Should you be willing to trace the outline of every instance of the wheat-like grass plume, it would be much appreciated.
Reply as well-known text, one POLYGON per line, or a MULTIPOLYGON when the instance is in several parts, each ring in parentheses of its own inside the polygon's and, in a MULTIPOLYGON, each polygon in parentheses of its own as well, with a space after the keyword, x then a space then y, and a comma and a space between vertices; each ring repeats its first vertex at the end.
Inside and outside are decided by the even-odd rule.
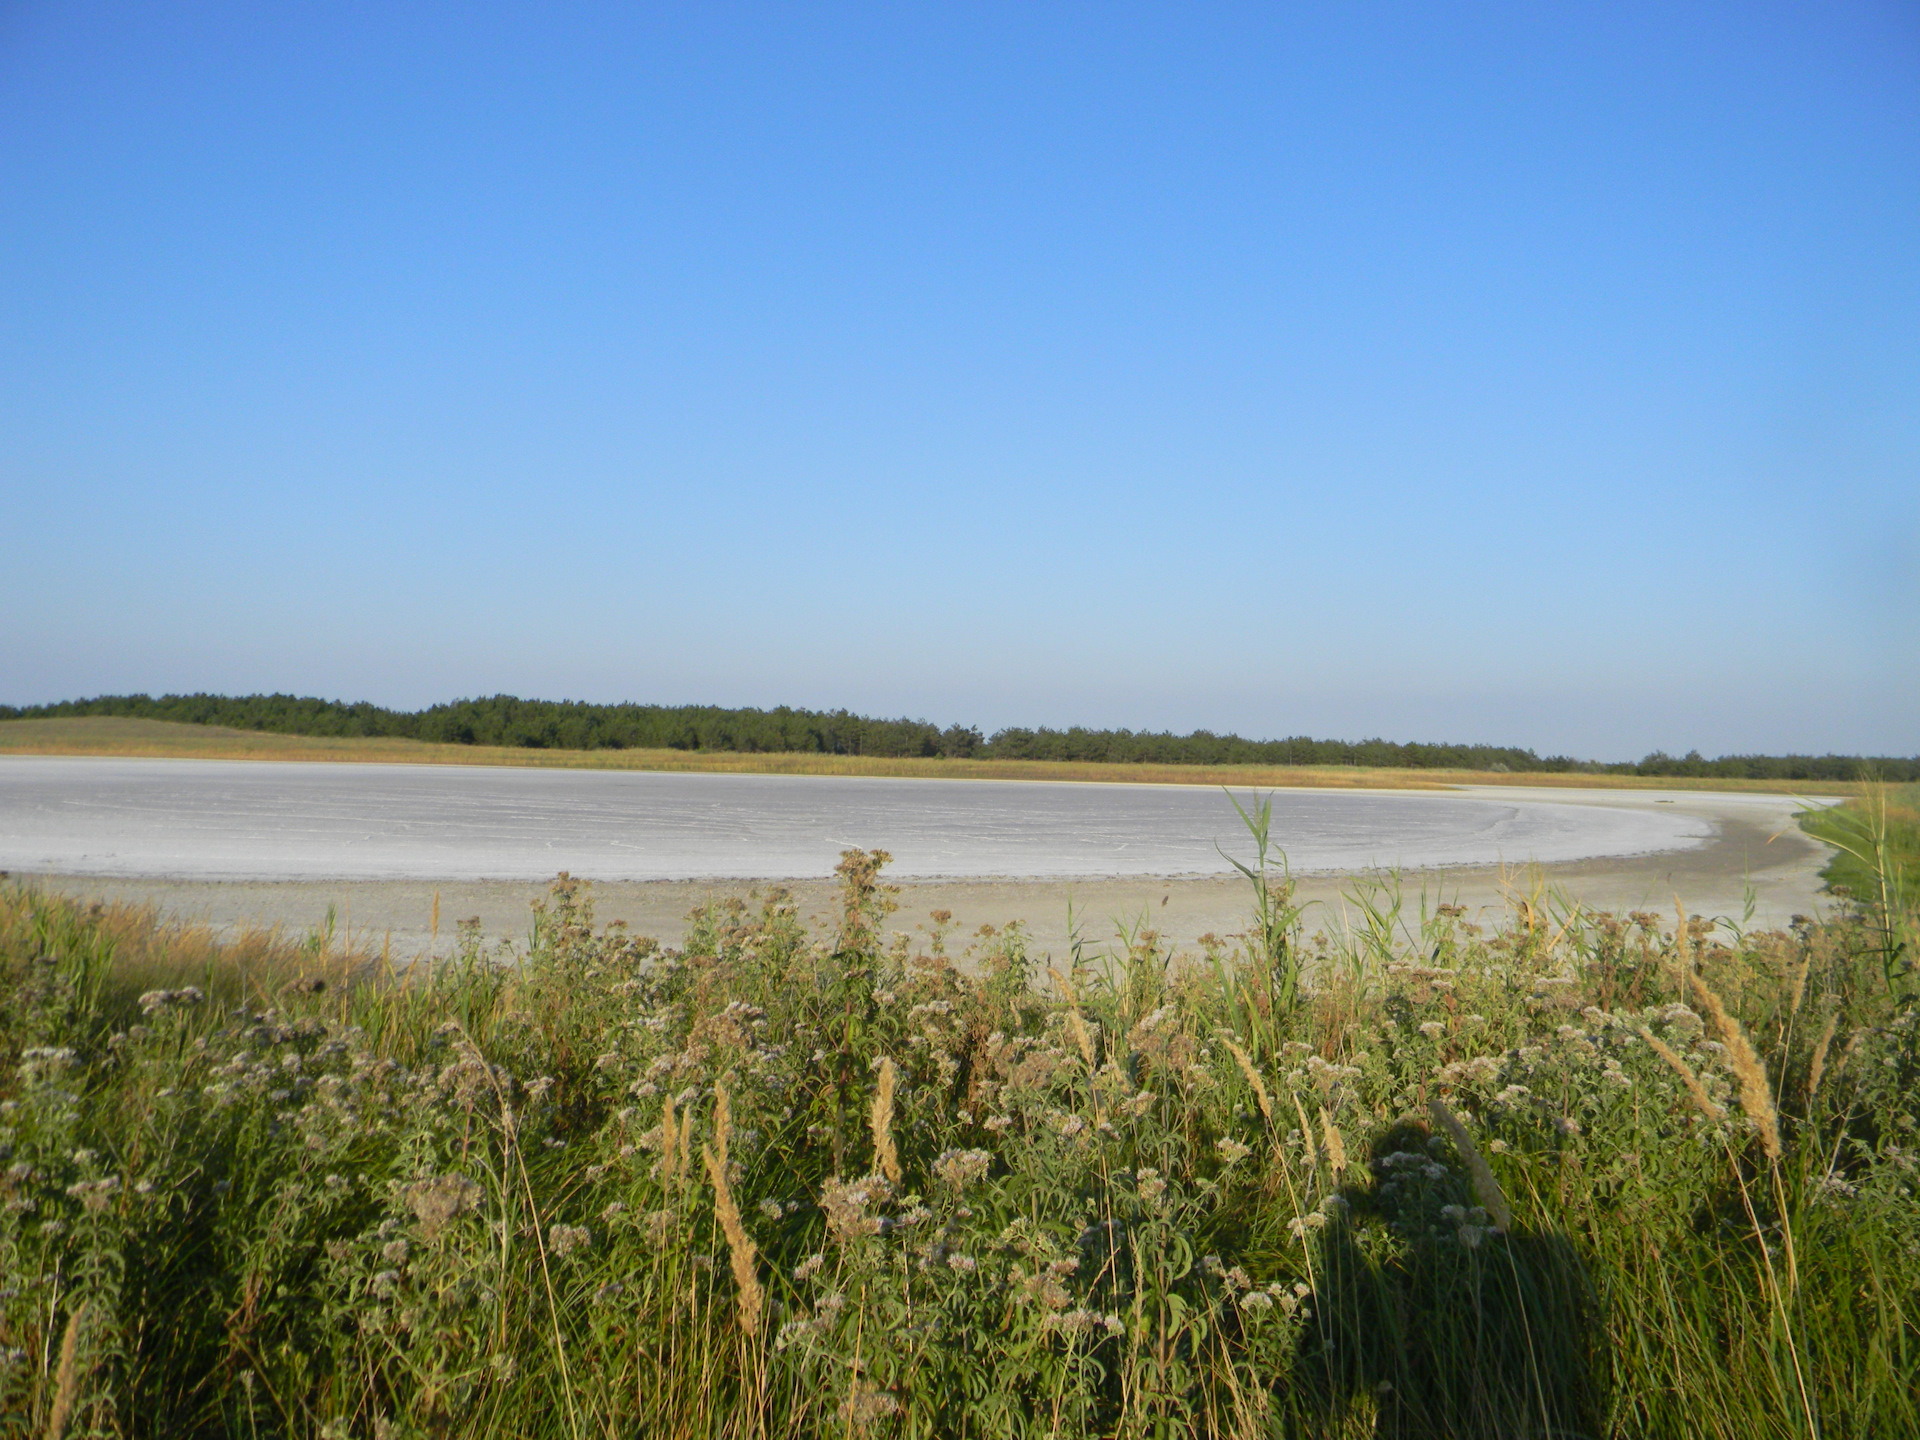
POLYGON ((1089 1075, 1093 1074, 1097 1067, 1092 1038, 1080 1009, 1076 993, 1070 981, 1059 970, 1050 968, 1049 972, 1061 990, 1068 1003, 1066 1017, 1069 1031, 1083 1059, 1089 1075))
POLYGON ((896 1186, 901 1182, 902 1172, 891 1130, 895 1095, 896 1073, 891 1056, 882 1059, 879 1078, 870 1113, 870 1127, 874 1146, 875 1169, 896 1186))
POLYGON ((55 1393, 45 1432, 46 1440, 61 1440, 72 1414, 78 1387, 78 1343, 80 1330, 89 1306, 84 1302, 70 1314, 63 1337, 56 1374, 55 1393))
POLYGON ((1779 1123, 1764 1062, 1756 1051, 1737 1018, 1729 1012, 1719 997, 1698 973, 1687 971, 1688 977, 1727 1051, 1729 1063, 1738 1082, 1742 1109, 1759 1132, 1764 1152, 1770 1160, 1778 1160, 1783 1153, 1779 1123))
POLYGON ((1316 1144, 1312 1127, 1304 1107, 1297 1093, 1292 1093, 1290 1097, 1300 1120, 1302 1138, 1305 1148, 1309 1171, 1317 1168, 1319 1157, 1319 1149, 1316 1144))
POLYGON ((1323 1142, 1328 1156, 1329 1166, 1337 1180, 1347 1167, 1347 1154, 1343 1138, 1326 1107, 1322 1106, 1320 1110, 1323 1142))
POLYGON ((751 1337, 760 1333, 765 1301, 764 1291, 757 1274, 757 1247, 746 1231, 728 1180, 725 1163, 711 1145, 703 1145, 702 1154, 705 1168, 714 1192, 715 1213, 729 1247, 731 1270, 736 1283, 742 1330, 751 1337))
POLYGON ((1816 1044, 1810 1063, 1807 1087, 1807 1100, 1810 1105, 1819 1088, 1825 1072, 1827 1056, 1839 1022, 1839 1014, 1837 1010, 1829 1018, 1816 1044))
POLYGON ((1804 949, 1799 962, 1793 967, 1788 1010, 1789 1019, 1797 1014, 1805 994, 1806 986, 1812 963, 1812 953, 1810 949, 1804 949))
POLYGON ((1447 1132, 1468 1168, 1471 1184, 1477 1201, 1492 1219, 1496 1229, 1503 1233, 1510 1231, 1513 1223, 1512 1213, 1502 1189, 1487 1162, 1463 1124, 1437 1096, 1430 1101, 1430 1111, 1437 1123, 1447 1132))
POLYGON ((1272 1105, 1270 1096, 1262 1079, 1250 1056, 1241 1046, 1230 1040, 1224 1042, 1253 1090, 1263 1117, 1272 1121, 1272 1105))
POLYGON ((713 1149, 723 1170, 727 1167, 729 1160, 729 1147, 732 1130, 730 1092, 724 1083, 715 1086, 715 1103, 713 1149))
POLYGON ((1698 1076, 1681 1055, 1643 1026, 1639 1033, 1653 1050, 1683 1081, 1690 1097, 1701 1111, 1711 1119, 1724 1119, 1725 1111, 1713 1099, 1698 1076))
POLYGON ((683 1111, 678 1130, 678 1155, 676 1173, 691 1180, 693 1171, 691 1151, 692 1115, 683 1111))
POLYGON ((662 1157, 662 1179, 666 1185, 671 1186, 677 1175, 682 1149, 676 1121, 674 1097, 670 1091, 665 1095, 660 1128, 662 1157))

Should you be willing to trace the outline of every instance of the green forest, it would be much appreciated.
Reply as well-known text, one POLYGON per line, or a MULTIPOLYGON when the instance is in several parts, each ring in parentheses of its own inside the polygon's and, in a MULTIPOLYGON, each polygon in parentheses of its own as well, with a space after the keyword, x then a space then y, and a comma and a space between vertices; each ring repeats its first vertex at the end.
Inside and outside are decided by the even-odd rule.
POLYGON ((1199 729, 1187 735, 1119 729, 1010 727, 985 736, 975 727, 783 707, 768 709, 527 700, 505 695, 452 701, 416 711, 282 694, 234 697, 196 694, 107 696, 26 707, 0 706, 0 720, 89 716, 131 717, 322 737, 385 736, 455 744, 574 750, 658 748, 703 751, 1218 765, 1227 764, 1569 772, 1787 780, 1920 780, 1920 757, 1734 755, 1708 759, 1696 752, 1678 758, 1657 751, 1636 762, 1605 762, 1539 755, 1529 748, 1480 744, 1405 743, 1374 739, 1351 742, 1303 737, 1257 740, 1199 729))

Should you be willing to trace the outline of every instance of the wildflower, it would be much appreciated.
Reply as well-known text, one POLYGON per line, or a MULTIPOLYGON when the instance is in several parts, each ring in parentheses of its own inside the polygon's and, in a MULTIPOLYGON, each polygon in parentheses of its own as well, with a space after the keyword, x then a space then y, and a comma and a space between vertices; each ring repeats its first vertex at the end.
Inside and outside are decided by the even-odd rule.
POLYGON ((1428 1039, 1439 1039, 1447 1032, 1444 1022, 1434 1021, 1423 1022, 1418 1028, 1420 1033, 1428 1039))
POLYGON ((946 1262, 950 1269, 962 1274, 974 1274, 978 1268, 977 1262, 973 1258, 963 1254, 956 1253, 948 1255, 946 1262))
POLYGON ((756 1207, 763 1217, 771 1222, 780 1220, 784 1212, 780 1204, 776 1201, 769 1199, 762 1199, 756 1207))
POLYGON ((1050 1316, 1046 1322, 1049 1327, 1073 1335, 1086 1335, 1103 1326, 1103 1317, 1097 1312, 1082 1307, 1050 1316))
POLYGON ((176 990, 158 989, 145 992, 138 997, 138 1002, 144 1012, 150 1015, 176 1006, 188 1007, 202 1003, 205 997, 198 987, 189 986, 176 990))
POLYGON ((1011 1129, 1015 1123, 1012 1115, 1008 1114, 990 1116, 984 1123, 983 1128, 995 1133, 1000 1133, 1011 1129))
POLYGON ((548 1247, 557 1258, 565 1258, 577 1250, 587 1247, 591 1242, 591 1232, 585 1227, 556 1223, 550 1227, 547 1239, 548 1247))
POLYGON ((381 1252, 382 1258, 390 1265, 398 1267, 407 1260, 410 1247, 405 1239, 397 1239, 384 1246, 381 1252))
POLYGON ((1266 1293, 1259 1291, 1251 1291, 1240 1298, 1239 1303, 1243 1310, 1258 1313, 1270 1311, 1273 1307, 1273 1299, 1266 1293))
POLYGON ((856 1380, 848 1397, 839 1408, 839 1416, 855 1430, 863 1432, 878 1422, 900 1413, 902 1408, 891 1392, 873 1386, 862 1380, 856 1380))
POLYGON ((600 1218, 604 1221, 610 1221, 625 1213, 628 1207, 624 1202, 615 1201, 609 1203, 600 1213, 600 1218))
POLYGON ((1150 1205, 1156 1205, 1164 1197, 1167 1187, 1167 1183, 1158 1170, 1151 1168, 1143 1168, 1137 1172, 1137 1188, 1141 1199, 1150 1205))
POLYGON ((112 1197, 120 1188, 120 1181, 114 1177, 106 1177, 94 1181, 78 1183, 67 1188, 66 1193, 69 1197, 79 1200, 89 1213, 101 1213, 109 1206, 112 1197))
POLYGON ((482 1187, 462 1175, 450 1174, 407 1185, 402 1192, 403 1199, 416 1218, 422 1237, 428 1240, 435 1239, 455 1217, 477 1206, 483 1195, 482 1187))
POLYGON ((78 1063, 78 1053, 70 1047, 29 1047, 21 1052, 17 1072, 22 1080, 29 1082, 55 1077, 78 1063))
POLYGON ((853 1183, 836 1180, 827 1181, 820 1205, 826 1216, 829 1233, 837 1242, 843 1244, 858 1237, 879 1234, 882 1228, 879 1217, 869 1214, 867 1207, 885 1198, 890 1189, 883 1177, 869 1177, 853 1183))
POLYGON ((1243 1159, 1252 1152, 1250 1147, 1229 1137, 1221 1137, 1216 1143, 1216 1149, 1223 1162, 1230 1166, 1243 1159))
POLYGON ((809 1279, 821 1269, 825 1262, 825 1253, 816 1253, 810 1256, 793 1270, 793 1277, 796 1282, 803 1282, 809 1279))
POLYGON ((937 1158, 933 1167, 936 1176, 958 1192, 986 1175, 991 1166, 993 1156, 985 1150, 975 1149, 966 1150, 948 1149, 937 1158))
POLYGON ((1061 1136, 1068 1138, 1076 1137, 1087 1128, 1086 1121, 1078 1115, 1067 1115, 1058 1122, 1056 1129, 1061 1136))

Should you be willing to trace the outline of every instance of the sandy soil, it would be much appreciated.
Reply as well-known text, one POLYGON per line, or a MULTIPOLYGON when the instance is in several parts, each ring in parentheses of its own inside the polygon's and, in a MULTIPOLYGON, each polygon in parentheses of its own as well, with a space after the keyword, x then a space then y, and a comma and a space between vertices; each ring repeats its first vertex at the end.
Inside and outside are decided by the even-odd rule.
MULTIPOLYGON (((1784 925, 1794 913, 1814 914, 1829 905, 1817 873, 1829 852, 1782 819, 1782 808, 1730 804, 1733 797, 1692 795, 1674 799, 1713 818, 1717 834, 1700 848, 1655 855, 1574 862, 1515 871, 1475 866, 1401 873, 1399 887, 1414 912, 1424 891, 1429 903, 1464 903, 1477 912, 1498 910, 1515 894, 1547 887, 1599 909, 1672 911, 1677 897, 1691 913, 1740 919, 1751 895, 1756 925, 1784 925)), ((422 953, 436 942, 429 925, 437 893, 442 917, 437 949, 445 953, 457 919, 476 917, 489 937, 524 937, 542 884, 520 882, 342 881, 229 882, 39 875, 27 877, 51 890, 84 898, 152 904, 178 917, 224 928, 274 924, 299 933, 323 923, 330 904, 337 911, 337 932, 377 948, 385 941, 398 956, 422 953)), ((1117 925, 1145 921, 1178 945, 1190 946, 1204 933, 1229 935, 1246 925, 1247 887, 1238 877, 1173 878, 1130 877, 1067 881, 995 879, 903 882, 894 927, 911 932, 935 910, 951 910, 959 936, 1017 920, 1027 923, 1038 952, 1065 953, 1069 906, 1089 942, 1110 941, 1117 925)), ((680 941, 688 912, 710 898, 745 895, 767 887, 743 881, 596 882, 592 890, 599 921, 620 920, 671 945, 680 941)), ((1343 893, 1357 877, 1322 875, 1302 882, 1311 927, 1339 925, 1343 893)), ((834 907, 831 881, 786 882, 807 914, 827 923, 834 907)))

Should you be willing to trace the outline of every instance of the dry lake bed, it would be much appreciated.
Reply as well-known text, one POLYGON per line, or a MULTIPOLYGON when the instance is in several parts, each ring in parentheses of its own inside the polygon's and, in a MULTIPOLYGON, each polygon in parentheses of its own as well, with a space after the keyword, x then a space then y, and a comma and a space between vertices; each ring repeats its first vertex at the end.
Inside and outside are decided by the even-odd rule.
MULTIPOLYGON (((477 916, 491 935, 524 934, 528 902, 561 869, 594 880, 599 915, 674 942, 694 904, 768 883, 789 883, 809 911, 829 906, 831 866, 851 846, 891 851, 890 875, 904 886, 897 926, 910 930, 934 909, 949 909, 964 928, 1025 920, 1041 950, 1065 945, 1068 901, 1093 940, 1141 917, 1180 944, 1244 924, 1245 888, 1225 857, 1250 859, 1251 843, 1226 793, 1209 787, 426 766, 0 756, 0 868, 72 894, 146 902, 213 924, 318 925, 331 904, 356 937, 415 953, 427 945, 436 893, 446 933, 456 918, 477 916)), ((1316 908, 1309 923, 1338 923, 1341 893, 1357 876, 1397 870, 1404 895, 1496 907, 1511 888, 1548 884, 1597 908, 1672 910, 1676 897, 1693 913, 1741 917, 1751 898, 1754 923, 1778 924, 1823 905, 1817 871, 1828 852, 1798 831, 1794 798, 1746 793, 1470 787, 1433 791, 1273 790, 1273 835, 1316 908)))

